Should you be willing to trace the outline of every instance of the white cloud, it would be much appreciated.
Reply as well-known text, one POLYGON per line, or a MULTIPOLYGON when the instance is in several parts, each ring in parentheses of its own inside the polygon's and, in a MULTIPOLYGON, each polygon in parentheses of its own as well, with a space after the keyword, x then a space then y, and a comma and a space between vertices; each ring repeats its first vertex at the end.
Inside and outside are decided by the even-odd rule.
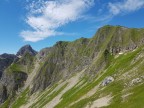
POLYGON ((21 36, 26 40, 24 41, 29 41, 36 42, 40 40, 42 40, 48 36, 51 36, 57 34, 55 32, 51 30, 49 31, 50 30, 46 31, 42 31, 36 30, 34 31, 23 31, 21 32, 21 36))
POLYGON ((144 0, 124 0, 123 2, 109 3, 108 6, 110 10, 110 13, 113 15, 123 14, 135 11, 139 9, 144 8, 144 0))
POLYGON ((83 14, 94 4, 94 0, 57 0, 53 1, 37 0, 39 1, 34 1, 26 8, 29 9, 29 12, 27 16, 26 23, 34 30, 29 30, 23 31, 19 34, 24 38, 25 41, 30 41, 34 42, 45 39, 46 38, 50 36, 59 35, 57 34, 62 34, 64 33, 59 33, 56 29, 70 22, 72 22, 77 20, 80 18, 82 18, 83 14))

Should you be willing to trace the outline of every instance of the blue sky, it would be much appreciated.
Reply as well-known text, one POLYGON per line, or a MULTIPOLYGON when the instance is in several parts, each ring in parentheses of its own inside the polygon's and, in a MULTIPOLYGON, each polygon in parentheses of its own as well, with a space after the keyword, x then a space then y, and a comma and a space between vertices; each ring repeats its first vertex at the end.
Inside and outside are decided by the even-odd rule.
POLYGON ((52 46, 58 41, 62 40, 65 41, 72 41, 81 37, 85 37, 89 38, 93 36, 99 27, 109 24, 112 25, 120 25, 128 27, 143 28, 144 26, 144 0, 1 0, 0 3, 0 54, 5 53, 16 53, 20 47, 26 44, 30 44, 34 49, 38 51, 43 48, 52 46))

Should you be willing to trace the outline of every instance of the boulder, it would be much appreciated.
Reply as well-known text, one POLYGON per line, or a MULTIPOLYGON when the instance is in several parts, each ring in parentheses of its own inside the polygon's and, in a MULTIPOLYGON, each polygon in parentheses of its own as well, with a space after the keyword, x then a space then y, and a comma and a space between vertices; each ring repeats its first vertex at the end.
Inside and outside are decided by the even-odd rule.
POLYGON ((111 76, 109 76, 105 78, 102 83, 102 86, 105 86, 114 81, 114 78, 111 76))

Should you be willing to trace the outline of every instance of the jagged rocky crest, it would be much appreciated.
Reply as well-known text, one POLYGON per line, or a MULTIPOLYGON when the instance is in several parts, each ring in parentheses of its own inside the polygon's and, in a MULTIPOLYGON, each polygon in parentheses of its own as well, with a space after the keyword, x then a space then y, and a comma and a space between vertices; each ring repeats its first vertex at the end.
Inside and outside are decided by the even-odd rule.
MULTIPOLYGON (((95 35, 95 36, 89 39, 85 38, 81 38, 72 42, 68 42, 62 41, 58 42, 52 47, 43 49, 39 52, 38 53, 34 50, 32 49, 30 45, 27 45, 21 48, 16 55, 16 56, 20 56, 22 57, 18 58, 13 62, 13 60, 16 58, 14 54, 12 58, 12 59, 7 65, 2 67, 0 71, 4 71, 4 75, 3 73, 0 84, 0 103, 2 103, 16 94, 19 90, 23 90, 24 87, 29 87, 30 91, 30 92, 29 96, 38 91, 42 91, 46 89, 48 87, 63 79, 64 80, 69 78, 76 73, 77 73, 85 69, 84 73, 84 76, 88 76, 88 77, 91 81, 97 73, 109 66, 110 63, 113 56, 122 53, 131 51, 144 45, 144 29, 126 28, 127 27, 116 26, 112 26, 108 25, 99 29, 95 35), (35 75, 34 78, 30 76, 35 75)), ((3 60, 2 56, 0 56, 0 60, 3 60)))

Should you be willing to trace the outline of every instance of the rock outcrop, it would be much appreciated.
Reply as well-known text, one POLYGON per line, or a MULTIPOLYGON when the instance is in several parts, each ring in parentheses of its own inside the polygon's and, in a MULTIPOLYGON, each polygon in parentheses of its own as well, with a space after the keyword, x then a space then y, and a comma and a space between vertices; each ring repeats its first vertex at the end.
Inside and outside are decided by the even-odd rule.
POLYGON ((1 82, 0 85, 0 104, 4 102, 5 102, 5 101, 8 97, 7 92, 7 90, 6 86, 4 86, 1 82))
POLYGON ((109 76, 105 78, 102 83, 102 86, 105 86, 109 84, 114 81, 114 78, 111 76, 109 76))

